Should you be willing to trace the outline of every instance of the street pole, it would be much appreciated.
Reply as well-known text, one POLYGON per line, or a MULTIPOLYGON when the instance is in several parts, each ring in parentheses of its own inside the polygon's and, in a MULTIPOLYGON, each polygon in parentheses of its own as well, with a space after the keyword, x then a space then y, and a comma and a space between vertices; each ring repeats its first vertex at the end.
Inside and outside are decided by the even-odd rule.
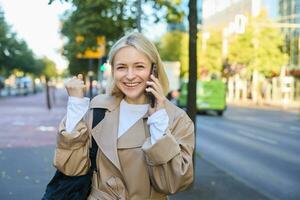
POLYGON ((45 84, 46 88, 46 101, 48 110, 51 110, 50 93, 49 84, 49 77, 46 76, 45 81, 46 79, 46 86, 45 84))
POLYGON ((194 179, 193 183, 191 187, 192 188, 193 188, 195 184, 196 170, 195 164, 196 158, 195 160, 196 152, 196 140, 197 136, 196 134, 197 130, 196 117, 196 94, 197 72, 197 0, 190 0, 188 5, 189 9, 189 13, 188 17, 189 23, 189 74, 188 91, 188 95, 187 112, 189 116, 194 123, 195 129, 195 134, 194 138, 195 138, 193 157, 194 179))
POLYGON ((190 0, 189 3, 189 13, 188 17, 189 21, 189 74, 188 93, 188 97, 187 112, 189 116, 196 125, 196 92, 197 72, 197 0, 190 0))
POLYGON ((93 96, 93 88, 92 84, 93 80, 93 69, 92 71, 93 67, 93 60, 91 57, 89 60, 88 70, 89 84, 89 98, 91 99, 93 96))

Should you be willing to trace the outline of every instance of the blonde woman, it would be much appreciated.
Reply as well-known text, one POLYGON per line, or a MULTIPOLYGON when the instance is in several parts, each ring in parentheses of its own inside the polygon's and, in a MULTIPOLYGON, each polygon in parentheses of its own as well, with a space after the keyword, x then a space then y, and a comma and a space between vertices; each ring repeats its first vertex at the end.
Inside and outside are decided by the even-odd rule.
POLYGON ((96 171, 93 175, 92 188, 88 200, 94 200, 99 199, 103 200, 124 199, 136 200, 149 199, 167 199, 167 194, 173 194, 188 187, 193 182, 193 169, 192 156, 194 148, 194 125, 185 112, 168 101, 165 96, 168 92, 168 81, 158 52, 154 45, 140 33, 132 33, 121 38, 112 48, 109 55, 109 61, 111 65, 112 77, 112 82, 109 94, 97 96, 91 100, 84 98, 83 83, 81 75, 73 78, 66 85, 69 96, 66 118, 60 124, 54 162, 55 167, 60 171, 69 176, 78 176, 86 174, 90 167, 89 150, 92 136, 98 145, 98 151, 96 159, 96 171), (106 109, 104 119, 95 127, 91 129, 91 114, 95 108, 102 108, 106 109), (154 107, 149 106, 149 94, 154 95, 155 99, 154 107), (151 74, 151 69, 156 65, 158 78, 151 74))

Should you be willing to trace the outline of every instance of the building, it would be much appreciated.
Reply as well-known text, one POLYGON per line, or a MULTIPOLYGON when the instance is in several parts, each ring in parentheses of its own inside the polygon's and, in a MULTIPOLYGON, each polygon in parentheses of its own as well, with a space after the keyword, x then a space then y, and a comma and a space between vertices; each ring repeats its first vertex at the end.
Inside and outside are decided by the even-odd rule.
MULTIPOLYGON (((300 33, 300 26, 297 28, 293 28, 289 27, 285 28, 281 28, 285 36, 286 45, 284 50, 290 55, 289 65, 291 68, 295 68, 295 67, 299 69, 300 63, 300 39, 299 41, 300 33)), ((280 0, 279 3, 279 14, 280 16, 278 22, 285 24, 296 24, 300 25, 300 1, 298 0, 280 0)))
MULTIPOLYGON (((284 34, 286 43, 284 47, 284 51, 289 54, 289 64, 290 68, 300 68, 300 22, 300 0, 202 0, 202 13, 203 29, 206 30, 210 28, 215 28, 221 30, 223 30, 227 28, 231 28, 237 24, 243 24, 243 19, 241 16, 249 15, 256 16, 260 13, 262 9, 266 9, 269 19, 271 19, 277 23, 277 27, 282 27, 281 29, 284 34), (296 26, 290 26, 291 24, 296 26)), ((232 34, 233 30, 230 31, 232 34)))
POLYGON ((203 27, 204 29, 213 28, 221 29, 229 25, 230 22, 234 22, 237 15, 246 15, 257 16, 259 13, 261 9, 261 0, 203 0, 203 5, 202 3, 203 10, 202 15, 203 23, 203 27))

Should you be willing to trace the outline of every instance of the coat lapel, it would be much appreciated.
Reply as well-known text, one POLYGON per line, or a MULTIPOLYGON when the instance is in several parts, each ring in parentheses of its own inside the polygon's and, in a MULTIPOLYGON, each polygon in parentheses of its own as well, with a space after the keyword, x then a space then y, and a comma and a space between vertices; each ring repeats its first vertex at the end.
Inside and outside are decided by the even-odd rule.
POLYGON ((145 131, 145 126, 146 120, 143 118, 139 120, 131 127, 119 138, 118 139, 117 145, 118 149, 123 149, 132 148, 141 147, 145 141, 145 140, 149 135, 149 133, 147 133, 148 129, 146 130, 145 131))
POLYGON ((110 111, 107 111, 103 120, 96 126, 91 130, 91 132, 100 149, 103 153, 116 167, 118 169, 121 171, 121 169, 118 157, 117 148, 117 142, 118 128, 117 124, 119 123, 119 107, 118 107, 110 111))

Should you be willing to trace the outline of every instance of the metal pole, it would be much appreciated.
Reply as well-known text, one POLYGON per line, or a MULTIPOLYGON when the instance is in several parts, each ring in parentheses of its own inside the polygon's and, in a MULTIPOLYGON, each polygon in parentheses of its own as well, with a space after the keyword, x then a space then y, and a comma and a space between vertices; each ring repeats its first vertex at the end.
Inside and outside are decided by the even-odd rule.
POLYGON ((89 60, 88 72, 89 82, 89 98, 91 99, 93 96, 93 88, 92 84, 93 80, 93 69, 92 71, 93 67, 93 60, 91 57, 89 60))

